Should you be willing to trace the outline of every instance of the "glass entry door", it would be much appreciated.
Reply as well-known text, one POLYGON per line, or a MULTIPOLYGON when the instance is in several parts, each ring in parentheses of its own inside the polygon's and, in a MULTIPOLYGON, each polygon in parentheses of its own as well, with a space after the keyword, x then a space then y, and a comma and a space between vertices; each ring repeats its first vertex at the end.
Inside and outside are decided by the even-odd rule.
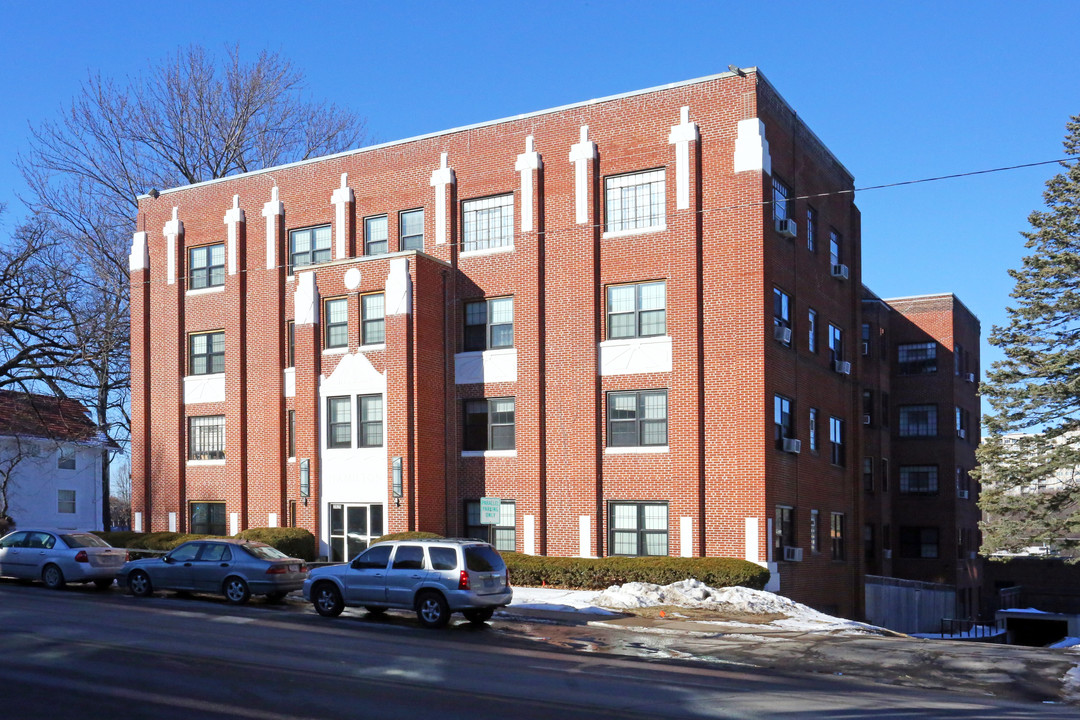
POLYGON ((383 504, 329 504, 330 530, 330 552, 329 561, 334 562, 347 562, 366 549, 372 540, 384 534, 383 523, 383 504))

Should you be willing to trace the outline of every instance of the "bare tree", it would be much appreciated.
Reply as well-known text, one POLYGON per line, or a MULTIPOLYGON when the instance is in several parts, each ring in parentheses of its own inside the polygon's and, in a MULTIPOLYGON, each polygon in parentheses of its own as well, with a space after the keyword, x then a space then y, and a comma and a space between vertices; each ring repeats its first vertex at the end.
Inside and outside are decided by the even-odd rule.
POLYGON ((0 536, 14 529, 16 521, 10 514, 9 494, 17 467, 28 457, 32 457, 31 447, 19 435, 17 434, 0 439, 0 536))
POLYGON ((125 462, 118 466, 112 480, 112 490, 109 500, 111 511, 112 524, 123 529, 131 529, 131 491, 132 487, 131 480, 130 464, 125 462))

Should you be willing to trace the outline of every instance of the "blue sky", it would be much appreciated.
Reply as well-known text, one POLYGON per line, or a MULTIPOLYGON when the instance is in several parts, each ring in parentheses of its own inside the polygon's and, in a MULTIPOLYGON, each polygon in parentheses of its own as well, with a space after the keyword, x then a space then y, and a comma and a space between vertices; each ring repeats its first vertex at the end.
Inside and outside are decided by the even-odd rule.
MULTIPOLYGON (((854 175, 857 188, 1061 158, 1065 120, 1080 111, 1080 40, 1080 2, 790 2, 746 3, 694 2, 400 2, 384 3, 247 1, 162 3, 0 1, 0 201, 10 205, 1 233, 19 218, 22 181, 11 163, 26 141, 28 125, 54 116, 92 71, 119 78, 136 75, 179 46, 195 41, 216 50, 236 42, 247 56, 265 48, 283 53, 306 73, 312 93, 366 115, 374 140, 387 141, 721 72, 730 64, 757 66, 854 175)), ((863 278, 870 287, 884 297, 952 291, 983 320, 983 368, 1000 356, 984 342, 993 324, 1003 323, 1012 283, 1005 270, 1020 265, 1027 214, 1040 207, 1043 184, 1058 168, 1052 165, 856 194, 863 220, 863 278)))

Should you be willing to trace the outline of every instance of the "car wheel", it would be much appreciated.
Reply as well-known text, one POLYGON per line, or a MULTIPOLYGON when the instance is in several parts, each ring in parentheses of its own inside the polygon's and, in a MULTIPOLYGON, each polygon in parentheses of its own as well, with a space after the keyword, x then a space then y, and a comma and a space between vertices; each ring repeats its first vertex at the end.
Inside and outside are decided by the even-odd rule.
POLYGON ((110 588, 113 583, 113 579, 99 579, 93 581, 96 588, 100 590, 106 590, 110 588))
POLYGON ((137 597, 149 597, 154 593, 149 575, 144 571, 140 570, 136 570, 129 575, 127 584, 132 594, 137 597))
POLYGON ((344 604, 340 593, 336 586, 328 582, 324 582, 315 586, 312 593, 313 604, 319 615, 326 617, 335 617, 341 614, 344 609, 344 604))
POLYGON ((386 614, 387 608, 375 606, 365 606, 365 610, 370 614, 374 616, 381 616, 386 614))
POLYGON ((272 603, 279 603, 284 600, 284 599, 288 593, 279 591, 277 592, 267 593, 266 598, 267 602, 272 603))
POLYGON ((439 593, 430 591, 421 594, 416 601, 416 610, 418 619, 423 626, 429 628, 437 628, 445 626, 449 622, 450 612, 449 607, 444 597, 439 593))
POLYGON ((250 597, 250 591, 248 585, 242 578, 236 577, 228 577, 223 584, 223 593, 230 604, 240 605, 246 603, 250 597))
POLYGON ((65 581, 63 574, 59 567, 53 564, 50 564, 45 566, 42 572, 42 582, 50 589, 60 589, 64 587, 65 581))
POLYGON ((482 608, 480 609, 464 610, 462 613, 465 618, 471 623, 475 625, 479 625, 484 623, 492 617, 494 612, 494 608, 482 608))

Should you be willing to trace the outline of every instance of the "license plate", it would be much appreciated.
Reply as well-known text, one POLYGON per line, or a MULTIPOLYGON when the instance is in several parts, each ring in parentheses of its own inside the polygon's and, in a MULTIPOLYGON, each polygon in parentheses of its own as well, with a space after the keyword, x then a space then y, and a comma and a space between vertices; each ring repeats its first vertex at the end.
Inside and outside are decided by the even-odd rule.
POLYGON ((299 572, 299 565, 297 564, 290 564, 289 567, 289 571, 292 572, 299 572))
POLYGON ((484 588, 493 588, 495 585, 495 578, 489 577, 484 579, 484 588))

